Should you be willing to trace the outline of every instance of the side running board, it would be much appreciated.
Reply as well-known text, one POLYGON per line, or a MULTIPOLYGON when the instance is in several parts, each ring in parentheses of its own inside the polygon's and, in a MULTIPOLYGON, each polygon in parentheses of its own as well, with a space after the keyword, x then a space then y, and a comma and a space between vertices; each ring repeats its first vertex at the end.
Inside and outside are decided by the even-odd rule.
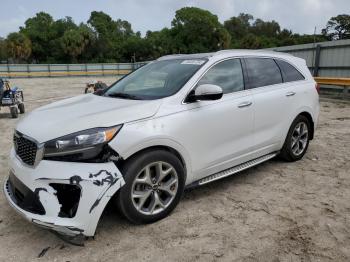
POLYGON ((246 162, 241 164, 217 173, 210 175, 192 183, 190 185, 186 186, 186 189, 194 187, 199 186, 218 180, 234 174, 254 166, 266 161, 276 156, 278 154, 276 153, 270 153, 272 154, 265 155, 255 159, 246 162))

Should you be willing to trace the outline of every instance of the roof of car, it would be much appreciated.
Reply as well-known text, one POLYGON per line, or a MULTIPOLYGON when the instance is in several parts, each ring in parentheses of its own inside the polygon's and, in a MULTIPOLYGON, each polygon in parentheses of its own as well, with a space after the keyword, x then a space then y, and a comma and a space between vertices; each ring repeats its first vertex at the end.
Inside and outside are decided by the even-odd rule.
POLYGON ((221 50, 216 52, 208 53, 186 54, 176 54, 163 56, 158 59, 159 60, 181 59, 208 59, 211 57, 215 57, 220 56, 218 57, 241 56, 246 56, 244 55, 251 56, 261 56, 282 57, 293 57, 293 56, 287 53, 283 53, 279 52, 264 50, 260 50, 238 49, 232 49, 230 50, 221 50))

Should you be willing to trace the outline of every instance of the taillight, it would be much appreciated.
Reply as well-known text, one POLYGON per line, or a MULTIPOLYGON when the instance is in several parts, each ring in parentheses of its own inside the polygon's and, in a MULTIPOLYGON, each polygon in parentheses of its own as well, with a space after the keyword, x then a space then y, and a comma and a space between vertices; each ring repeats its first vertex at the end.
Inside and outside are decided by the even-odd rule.
POLYGON ((320 94, 320 86, 317 82, 315 85, 316 91, 317 89, 318 94, 320 94))

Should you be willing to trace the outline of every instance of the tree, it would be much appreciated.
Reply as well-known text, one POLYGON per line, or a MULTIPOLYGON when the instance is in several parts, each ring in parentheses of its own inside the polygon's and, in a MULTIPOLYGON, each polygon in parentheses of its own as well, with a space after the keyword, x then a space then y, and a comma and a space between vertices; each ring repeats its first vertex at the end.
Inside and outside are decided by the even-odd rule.
POLYGON ((85 50, 86 50, 88 46, 92 44, 94 40, 94 35, 90 28, 83 24, 82 24, 77 28, 66 31, 65 32, 61 40, 63 50, 65 54, 69 56, 70 63, 71 62, 77 62, 77 58, 82 55, 85 50))
POLYGON ((27 19, 25 22, 25 27, 20 27, 20 33, 28 37, 32 43, 32 55, 35 60, 39 62, 43 62, 47 60, 51 50, 50 41, 55 37, 52 30, 52 26, 54 22, 53 18, 49 14, 42 12, 39 13, 37 13, 35 17, 27 19))
POLYGON ((132 36, 137 35, 132 31, 131 25, 128 21, 120 20, 115 21, 108 15, 103 12, 97 12, 95 11, 91 13, 88 23, 93 29, 97 36, 97 49, 100 51, 96 54, 100 61, 119 61, 123 58, 121 48, 125 40, 132 36))
POLYGON ((248 14, 242 13, 229 19, 222 24, 218 20, 217 16, 206 10, 193 7, 186 7, 176 11, 175 15, 170 28, 164 28, 158 31, 148 31, 143 38, 140 32, 134 32, 131 25, 128 21, 113 18, 104 12, 91 12, 90 17, 86 23, 76 24, 71 17, 54 20, 49 14, 42 12, 37 13, 34 17, 27 19, 24 26, 20 28, 18 33, 10 34, 7 39, 0 39, 0 61, 10 58, 19 62, 56 63, 87 62, 123 62, 151 60, 167 54, 184 53, 211 52, 228 48, 249 48, 254 49, 324 41, 328 39, 332 40, 350 38, 349 21, 349 15, 339 15, 330 19, 322 35, 301 35, 294 33, 290 30, 281 28, 277 21, 265 21, 248 14))
POLYGON ((322 34, 326 36, 329 40, 333 40, 350 39, 350 15, 345 14, 341 14, 331 18, 327 23, 326 28, 322 29, 322 34))
POLYGON ((5 39, 0 37, 0 62, 6 60, 8 58, 7 54, 6 41, 5 39))
POLYGON ((255 34, 249 33, 241 39, 240 43, 240 47, 242 48, 249 49, 258 49, 263 47, 262 42, 261 44, 261 39, 254 35, 255 34))
POLYGON ((240 13, 238 17, 232 17, 228 20, 224 21, 224 26, 229 33, 230 33, 232 40, 235 40, 243 38, 248 33, 251 26, 250 21, 254 19, 252 15, 243 13, 240 13))
POLYGON ((67 31, 73 30, 77 30, 78 26, 76 25, 71 17, 65 17, 65 18, 54 21, 52 25, 50 30, 51 32, 51 36, 48 44, 50 49, 49 53, 47 55, 46 62, 51 63, 59 62, 66 63, 70 62, 71 61, 71 57, 64 51, 62 43, 62 39, 64 35, 67 31))
POLYGON ((250 31, 254 34, 258 36, 273 37, 277 37, 280 32, 281 32, 280 25, 275 21, 274 20, 270 21, 266 21, 266 22, 261 19, 256 19, 252 26, 250 31))
POLYGON ((23 34, 21 33, 12 33, 8 35, 6 42, 6 47, 8 54, 9 58, 11 58, 16 62, 26 62, 27 60, 30 56, 32 51, 31 46, 31 42, 29 38, 23 34))
POLYGON ((230 36, 226 29, 220 23, 217 16, 209 12, 209 11, 194 7, 186 7, 176 11, 175 17, 172 22, 171 32, 174 38, 174 42, 179 52, 187 53, 204 52, 213 51, 228 48, 230 44, 230 36))
POLYGON ((160 31, 153 31, 155 32, 147 31, 145 39, 150 49, 150 52, 149 57, 154 59, 164 55, 175 53, 179 53, 179 44, 176 44, 174 40, 175 36, 174 32, 171 29, 165 28, 160 31))

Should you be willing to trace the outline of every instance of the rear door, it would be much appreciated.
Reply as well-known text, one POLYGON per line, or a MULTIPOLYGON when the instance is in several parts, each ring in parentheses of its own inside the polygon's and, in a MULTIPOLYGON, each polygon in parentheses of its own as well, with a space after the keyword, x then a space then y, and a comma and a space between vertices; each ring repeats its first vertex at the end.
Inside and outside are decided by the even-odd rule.
POLYGON ((293 102, 292 96, 288 95, 289 90, 283 82, 281 71, 275 60, 271 58, 254 57, 250 57, 244 59, 249 81, 249 87, 252 93, 254 108, 254 145, 257 157, 280 149, 281 142, 283 139, 283 131, 292 109, 291 107, 293 102))

